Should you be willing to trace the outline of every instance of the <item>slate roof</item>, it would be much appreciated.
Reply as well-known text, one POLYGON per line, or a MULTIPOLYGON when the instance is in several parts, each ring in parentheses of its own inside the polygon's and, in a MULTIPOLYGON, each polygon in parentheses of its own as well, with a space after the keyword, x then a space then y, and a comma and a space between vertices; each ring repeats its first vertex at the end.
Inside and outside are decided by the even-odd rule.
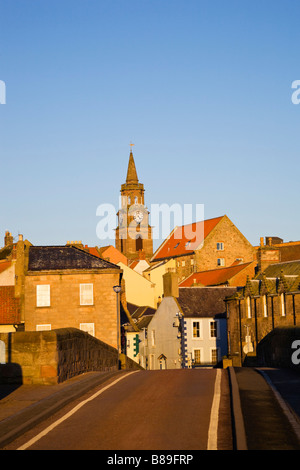
MULTIPOLYGON (((280 276, 281 272, 283 272, 285 276, 286 275, 293 275, 297 276, 300 275, 300 260, 294 260, 296 261, 285 262, 273 264, 269 265, 265 270, 264 273, 267 278, 275 278, 280 276)), ((264 276, 260 274, 255 278, 260 279, 264 276)))
POLYGON ((183 287, 179 287, 179 293, 178 302, 185 317, 222 318, 226 318, 226 305, 224 301, 226 297, 234 295, 237 291, 236 287, 183 287))
POLYGON ((116 269, 120 270, 120 267, 103 259, 93 255, 73 246, 31 246, 29 249, 29 257, 28 270, 33 271, 71 270, 107 269, 116 269))
MULTIPOLYGON (((153 308, 148 306, 139 306, 129 303, 128 302, 127 307, 132 319, 139 330, 140 330, 147 327, 156 311, 157 310, 153 308)), ((127 331, 134 331, 133 328, 127 327, 127 331)))
POLYGON ((258 274, 255 279, 248 279, 245 286, 243 288, 239 293, 239 297, 249 296, 258 296, 267 294, 270 295, 277 295, 283 292, 287 293, 290 292, 295 292, 300 290, 300 260, 273 264, 268 266, 263 273, 258 274))

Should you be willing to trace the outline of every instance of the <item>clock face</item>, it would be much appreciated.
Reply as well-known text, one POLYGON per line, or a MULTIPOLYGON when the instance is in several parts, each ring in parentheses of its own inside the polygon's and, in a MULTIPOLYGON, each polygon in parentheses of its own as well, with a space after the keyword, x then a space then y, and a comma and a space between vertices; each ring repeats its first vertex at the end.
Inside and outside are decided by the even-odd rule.
POLYGON ((134 218, 137 223, 140 223, 143 219, 144 215, 142 211, 139 210, 134 213, 134 218))

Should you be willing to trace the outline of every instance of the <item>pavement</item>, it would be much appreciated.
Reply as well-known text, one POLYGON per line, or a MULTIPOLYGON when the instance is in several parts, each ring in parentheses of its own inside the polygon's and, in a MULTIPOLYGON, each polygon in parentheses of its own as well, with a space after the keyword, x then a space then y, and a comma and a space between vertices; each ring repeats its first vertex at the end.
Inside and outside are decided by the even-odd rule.
MULTIPOLYGON (((240 414, 237 410, 238 438, 242 437, 240 450, 300 450, 300 373, 294 370, 267 368, 260 368, 234 367, 239 397, 233 399, 233 409, 239 400, 240 414)), ((237 438, 237 449, 239 449, 239 443, 237 438)))
MULTIPOLYGON (((232 406, 235 440, 235 450, 300 450, 300 373, 292 370, 261 368, 235 368, 230 368, 232 395, 232 406)), ((73 378, 61 384, 53 385, 0 385, 0 450, 9 443, 71 402, 103 383, 113 379, 118 375, 126 373, 126 371, 115 371, 113 372, 90 372, 73 378)))

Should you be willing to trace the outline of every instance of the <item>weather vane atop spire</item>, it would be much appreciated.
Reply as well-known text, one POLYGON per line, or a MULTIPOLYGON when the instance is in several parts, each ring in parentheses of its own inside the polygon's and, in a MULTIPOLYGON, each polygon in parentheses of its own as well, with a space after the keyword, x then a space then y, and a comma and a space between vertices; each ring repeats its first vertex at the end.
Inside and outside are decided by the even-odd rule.
POLYGON ((134 145, 131 141, 130 143, 130 150, 132 153, 132 148, 134 145))

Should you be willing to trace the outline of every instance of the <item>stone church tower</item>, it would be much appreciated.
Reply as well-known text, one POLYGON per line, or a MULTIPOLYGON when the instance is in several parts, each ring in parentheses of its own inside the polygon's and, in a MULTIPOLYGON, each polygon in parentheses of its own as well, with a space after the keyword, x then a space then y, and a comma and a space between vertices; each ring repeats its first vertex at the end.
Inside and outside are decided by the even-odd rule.
POLYGON ((153 256, 153 250, 152 229, 149 223, 149 212, 146 207, 144 201, 144 185, 139 182, 133 155, 131 149, 130 153, 127 174, 126 183, 121 185, 121 207, 117 214, 118 218, 118 226, 116 230, 116 248, 130 260, 141 258, 148 260, 153 256))

